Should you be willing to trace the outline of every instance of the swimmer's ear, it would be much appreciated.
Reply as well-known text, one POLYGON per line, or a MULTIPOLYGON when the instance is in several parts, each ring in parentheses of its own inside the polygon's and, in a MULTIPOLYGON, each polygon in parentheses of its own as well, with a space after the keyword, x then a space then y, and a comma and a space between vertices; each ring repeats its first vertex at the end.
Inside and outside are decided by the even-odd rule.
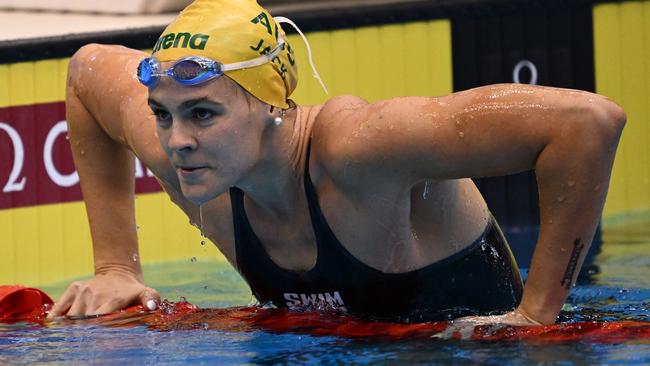
POLYGON ((274 105, 268 105, 268 104, 265 106, 269 108, 269 112, 266 117, 265 119, 265 123, 267 124, 271 124, 275 122, 276 116, 273 114, 276 107, 272 106, 274 105))
POLYGON ((160 300, 160 296, 158 292, 154 289, 150 288, 146 288, 139 294, 139 299, 142 306, 146 309, 150 311, 156 310, 159 306, 160 300))

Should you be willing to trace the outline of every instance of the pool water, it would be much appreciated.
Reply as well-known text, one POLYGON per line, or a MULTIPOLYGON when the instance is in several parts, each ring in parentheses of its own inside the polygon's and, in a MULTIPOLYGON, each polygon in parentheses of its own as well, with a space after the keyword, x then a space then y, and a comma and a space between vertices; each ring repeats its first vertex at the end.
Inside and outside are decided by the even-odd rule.
MULTIPOLYGON (((245 331, 204 329, 159 331, 142 326, 116 328, 80 322, 46 327, 26 324, 0 325, 0 364, 21 365, 42 364, 46 365, 73 364, 123 365, 139 364, 194 365, 297 364, 330 365, 353 364, 409 365, 420 364, 473 364, 492 365, 515 364, 650 364, 650 341, 646 339, 607 344, 583 341, 546 343, 540 342, 489 342, 425 339, 396 340, 388 341, 274 332, 257 329, 245 331)), ((573 291, 560 317, 561 322, 632 320, 650 321, 650 215, 640 215, 606 225, 603 248, 596 262, 601 271, 588 279, 583 279, 573 291)), ((246 305, 253 302, 250 290, 227 263, 188 260, 171 264, 148 266, 145 270, 148 284, 158 289, 165 298, 176 301, 183 297, 200 307, 215 308, 246 305)), ((43 288, 56 297, 63 291, 65 284, 43 288)))

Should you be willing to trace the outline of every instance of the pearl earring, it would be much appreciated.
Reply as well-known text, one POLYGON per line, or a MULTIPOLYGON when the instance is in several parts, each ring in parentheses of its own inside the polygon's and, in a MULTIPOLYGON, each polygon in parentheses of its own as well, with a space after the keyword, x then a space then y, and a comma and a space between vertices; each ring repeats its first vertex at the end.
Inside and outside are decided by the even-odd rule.
POLYGON ((281 110, 280 112, 280 116, 275 118, 274 120, 274 124, 277 126, 280 126, 283 122, 283 117, 287 116, 286 115, 286 111, 285 110, 281 110))

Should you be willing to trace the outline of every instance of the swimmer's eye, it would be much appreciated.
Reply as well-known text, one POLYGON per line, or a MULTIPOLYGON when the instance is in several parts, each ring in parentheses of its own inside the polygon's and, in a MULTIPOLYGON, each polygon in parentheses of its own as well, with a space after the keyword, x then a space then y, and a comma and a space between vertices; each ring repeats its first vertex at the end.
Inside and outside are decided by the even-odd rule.
POLYGON ((168 112, 160 109, 153 109, 153 113, 155 117, 158 122, 169 122, 171 119, 171 113, 168 112))
POLYGON ((191 115, 192 113, 192 118, 198 121, 208 121, 215 117, 218 114, 213 111, 205 108, 196 108, 192 110, 191 115))

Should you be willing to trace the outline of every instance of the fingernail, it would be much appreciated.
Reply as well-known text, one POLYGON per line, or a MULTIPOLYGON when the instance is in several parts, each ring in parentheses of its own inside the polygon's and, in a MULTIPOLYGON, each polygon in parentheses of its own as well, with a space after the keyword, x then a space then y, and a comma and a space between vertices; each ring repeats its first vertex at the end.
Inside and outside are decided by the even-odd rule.
POLYGON ((157 305, 155 300, 151 299, 146 302, 146 305, 149 311, 153 311, 157 309, 157 305))

